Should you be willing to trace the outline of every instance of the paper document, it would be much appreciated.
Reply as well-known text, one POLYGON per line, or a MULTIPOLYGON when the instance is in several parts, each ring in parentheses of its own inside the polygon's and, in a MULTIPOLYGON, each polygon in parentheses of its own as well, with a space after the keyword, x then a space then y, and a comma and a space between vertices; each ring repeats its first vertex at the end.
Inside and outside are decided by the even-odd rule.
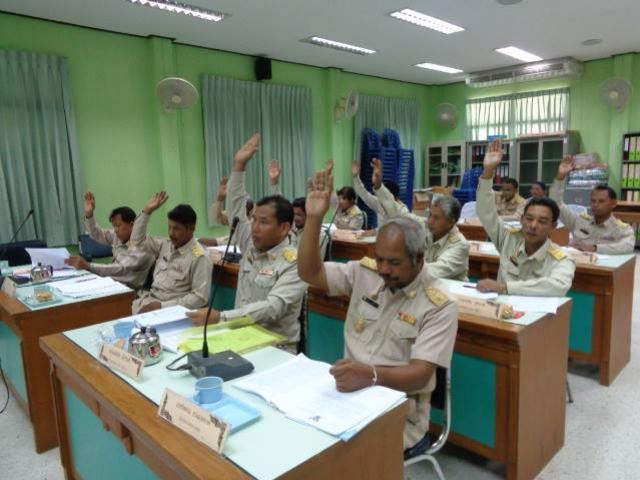
POLYGON ((567 299, 563 297, 538 297, 514 295, 506 295, 499 298, 500 303, 505 303, 512 306, 517 311, 528 312, 551 313, 555 314, 559 306, 565 303, 567 299))
POLYGON ((498 294, 494 292, 488 293, 482 293, 476 289, 477 284, 469 283, 452 283, 447 285, 451 294, 459 295, 483 299, 484 300, 494 300, 498 298, 498 294))
MULTIPOLYGON (((211 353, 216 353, 227 350, 231 350, 239 354, 262 348, 266 346, 274 345, 286 342, 286 337, 277 334, 269 331, 258 325, 250 325, 244 327, 220 332, 215 330, 207 332, 207 340, 209 349, 211 353)), ((182 341, 179 345, 180 350, 184 352, 196 351, 202 348, 203 338, 203 331, 202 327, 195 327, 190 329, 182 334, 182 341)), ((224 322, 220 325, 226 325, 224 322)))
POLYGON ((101 296, 108 295, 130 291, 128 287, 108 277, 100 277, 96 275, 86 275, 80 277, 67 280, 62 280, 51 284, 52 288, 56 289, 62 295, 74 298, 78 298, 92 296, 101 296))
POLYGON ((235 387, 259 395, 292 419, 314 427, 335 436, 340 436, 348 432, 350 437, 380 415, 406 397, 405 393, 379 386, 368 387, 352 393, 342 393, 337 391, 334 378, 329 372, 330 364, 311 360, 301 354, 287 362, 264 372, 249 376, 235 383, 235 387))
MULTIPOLYGON (((221 252, 223 255, 226 249, 226 244, 225 245, 221 245, 209 247, 206 249, 210 251, 213 250, 220 252, 221 252)), ((230 244, 228 252, 235 253, 242 253, 239 247, 237 247, 233 244, 230 244)))
POLYGON ((70 257, 70 255, 66 248, 25 248, 30 257, 33 265, 40 263, 44 265, 50 265, 55 269, 62 269, 66 267, 64 260, 70 257))

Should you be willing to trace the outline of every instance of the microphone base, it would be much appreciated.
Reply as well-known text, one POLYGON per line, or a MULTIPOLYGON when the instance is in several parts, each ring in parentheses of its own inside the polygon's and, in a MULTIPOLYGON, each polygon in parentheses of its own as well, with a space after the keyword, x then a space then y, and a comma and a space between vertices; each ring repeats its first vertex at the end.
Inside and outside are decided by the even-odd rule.
POLYGON ((211 354, 206 358, 202 356, 202 350, 191 352, 187 355, 187 363, 190 367, 190 372, 194 377, 199 378, 210 376, 216 376, 220 377, 225 381, 240 377, 250 373, 255 369, 253 364, 231 350, 227 350, 216 354, 211 354))

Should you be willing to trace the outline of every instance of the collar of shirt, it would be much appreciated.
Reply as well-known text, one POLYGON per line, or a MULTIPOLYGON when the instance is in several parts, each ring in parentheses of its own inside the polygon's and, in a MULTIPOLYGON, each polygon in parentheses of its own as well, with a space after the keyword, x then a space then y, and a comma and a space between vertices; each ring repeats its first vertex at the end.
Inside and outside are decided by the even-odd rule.
POLYGON ((170 252, 170 256, 176 253, 181 256, 186 254, 192 250, 194 246, 196 246, 197 242, 194 236, 189 241, 180 247, 176 249, 172 243, 171 245, 170 252))
POLYGON ((600 224, 597 224, 594 217, 592 217, 591 225, 595 226, 599 228, 607 228, 611 229, 611 228, 615 227, 615 217, 611 214, 605 221, 600 224))
POLYGON ((285 248, 289 246, 289 240, 287 236, 280 244, 273 247, 265 252, 260 252, 252 246, 249 257, 248 258, 251 262, 255 260, 262 260, 267 259, 271 261, 275 261, 278 257, 281 251, 285 248))
POLYGON ((551 244, 550 238, 548 238, 539 249, 530 256, 526 252, 525 247, 525 243, 524 238, 517 251, 517 256, 526 260, 537 260, 541 262, 546 258, 547 251, 551 244))

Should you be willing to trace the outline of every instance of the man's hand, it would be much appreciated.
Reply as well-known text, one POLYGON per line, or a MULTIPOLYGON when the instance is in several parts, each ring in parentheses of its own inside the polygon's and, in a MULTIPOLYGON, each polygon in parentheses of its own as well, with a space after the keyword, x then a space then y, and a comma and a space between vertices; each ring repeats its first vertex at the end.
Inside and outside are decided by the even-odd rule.
MULTIPOLYGON (((206 316, 207 308, 202 308, 194 311, 190 311, 186 313, 187 317, 191 319, 195 325, 200 326, 204 325, 206 316)), ((219 322, 220 318, 220 313, 218 310, 212 309, 209 316, 209 324, 214 324, 219 322)))
POLYGON ((269 163, 268 170, 268 174, 270 182, 272 186, 278 185, 278 181, 281 173, 281 169, 278 160, 273 160, 269 163))
POLYGON ((589 244, 581 241, 574 241, 571 245, 572 247, 577 249, 583 252, 587 252, 592 253, 597 251, 597 247, 593 244, 589 244))
POLYGON ((351 169, 353 178, 354 177, 359 177, 361 170, 360 162, 356 161, 353 161, 351 169))
POLYGON ((347 359, 342 359, 334 364, 328 372, 335 377, 337 391, 342 392, 353 392, 373 385, 374 372, 372 366, 362 363, 347 359))
POLYGON ((306 189, 308 195, 314 188, 314 179, 315 178, 311 177, 309 179, 308 177, 306 184, 306 189))
POLYGON ((86 192, 84 195, 84 214, 86 218, 90 218, 94 216, 93 215, 95 207, 95 198, 93 193, 91 192, 86 192))
POLYGON ((162 308, 161 302, 159 301, 153 301, 149 303, 142 307, 138 313, 144 313, 160 309, 162 308))
POLYGON ((168 197, 167 193, 164 190, 153 195, 142 211, 148 215, 150 215, 167 201, 168 197))
POLYGON ((307 194, 305 205, 306 216, 309 218, 317 218, 322 219, 330 207, 330 199, 333 187, 333 178, 331 175, 327 176, 324 170, 316 173, 315 181, 313 185, 313 189, 307 194))
POLYGON ((559 166, 558 171, 556 176, 556 180, 563 181, 570 172, 575 168, 574 163, 573 157, 570 155, 566 155, 563 159, 559 166))
POLYGON ((246 165, 250 159, 254 156, 257 151, 259 147, 260 141, 260 134, 256 133, 237 151, 234 157, 235 162, 232 170, 242 172, 246 169, 246 165))
POLYGON ((383 172, 383 165, 380 159, 373 158, 371 164, 373 169, 372 174, 372 184, 374 189, 376 190, 380 188, 382 184, 383 172))
POLYGON ((89 268, 89 263, 83 258, 79 256, 72 256, 64 260, 64 263, 78 270, 88 270, 89 268))
POLYGON ((502 160, 503 156, 502 145, 500 140, 496 139, 489 144, 488 150, 484 157, 483 164, 484 169, 483 174, 483 178, 493 178, 496 169, 500 164, 502 160))
POLYGON ((502 294, 507 294, 507 288, 506 284, 490 279, 481 279, 477 284, 477 290, 483 293, 487 293, 494 292, 502 294))
POLYGON ((217 200, 221 202, 225 200, 227 193, 227 189, 228 177, 224 176, 223 176, 220 182, 217 196, 217 200))

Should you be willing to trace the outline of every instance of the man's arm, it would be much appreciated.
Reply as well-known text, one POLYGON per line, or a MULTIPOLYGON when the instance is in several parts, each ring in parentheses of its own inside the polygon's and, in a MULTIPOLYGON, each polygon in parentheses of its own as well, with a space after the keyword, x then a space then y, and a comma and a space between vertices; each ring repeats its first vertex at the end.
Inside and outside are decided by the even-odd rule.
POLYGON ((374 366, 348 359, 342 359, 335 363, 329 371, 335 378, 337 390, 341 392, 353 392, 374 385, 383 386, 405 392, 412 392, 424 388, 435 371, 436 366, 428 362, 421 360, 411 359, 408 365, 392 367, 374 366))
MULTIPOLYGON (((101 276, 118 276, 122 277, 133 272, 139 272, 149 270, 153 264, 154 260, 153 256, 149 253, 140 248, 129 249, 128 254, 122 256, 120 261, 108 264, 90 263, 87 270, 101 276)), ((135 280, 132 275, 131 281, 135 280)))
POLYGON ((597 253, 617 255, 618 254, 629 254, 634 252, 635 246, 635 234, 633 229, 629 224, 623 227, 622 237, 619 241, 603 244, 597 244, 597 253))
POLYGON ((380 202, 377 197, 368 191, 366 189, 362 181, 359 176, 360 174, 360 167, 357 161, 352 164, 353 186, 357 196, 370 208, 374 211, 378 213, 381 208, 380 202))
POLYGON ((505 231, 503 222, 498 216, 492 188, 495 171, 502 159, 502 146, 499 140, 496 140, 490 144, 489 149, 484 158, 484 166, 483 173, 479 180, 479 184, 477 192, 476 205, 476 212, 483 226, 489 237, 496 247, 500 250, 505 236, 505 231))
POLYGON ((506 293, 514 295, 537 296, 545 296, 558 297, 566 295, 572 284, 576 267, 573 261, 566 258, 559 261, 547 276, 540 278, 526 280, 506 281, 506 293))
POLYGON ((406 217, 411 219, 426 226, 427 218, 416 215, 408 210, 405 206, 398 203, 394 198, 390 191, 382 183, 379 189, 373 191, 379 199, 383 210, 388 218, 406 217))
POLYGON ((221 225, 228 225, 229 223, 228 219, 226 215, 223 210, 227 193, 227 189, 228 177, 224 176, 220 182, 216 200, 212 203, 211 208, 210 214, 212 218, 214 218, 217 223, 221 225))
POLYGON ((435 262, 427 263, 427 267, 430 274, 437 278, 456 279, 465 274, 468 268, 469 258, 469 244, 465 241, 459 241, 448 248, 443 252, 435 262))
POLYGON ((559 167, 558 172, 550 188, 549 197, 557 203, 560 209, 560 221, 572 232, 577 226, 577 222, 579 215, 564 203, 564 198, 565 180, 567 176, 574 168, 573 158, 570 156, 565 156, 559 167))
POLYGON ((94 216, 95 204, 95 197, 92 192, 87 191, 84 195, 84 209, 85 227, 91 238, 102 244, 112 245, 116 237, 113 231, 104 230, 98 226, 94 216))
POLYGON ((198 256, 194 263, 191 284, 191 290, 181 297, 175 298, 171 300, 161 302, 161 308, 177 305, 181 305, 190 309, 196 309, 202 307, 208 303, 211 284, 211 277, 212 263, 208 256, 204 251, 202 255, 198 256))
POLYGON ((278 160, 272 160, 269 164, 268 169, 268 173, 270 184, 270 195, 281 195, 279 187, 279 178, 281 174, 281 169, 278 160))

